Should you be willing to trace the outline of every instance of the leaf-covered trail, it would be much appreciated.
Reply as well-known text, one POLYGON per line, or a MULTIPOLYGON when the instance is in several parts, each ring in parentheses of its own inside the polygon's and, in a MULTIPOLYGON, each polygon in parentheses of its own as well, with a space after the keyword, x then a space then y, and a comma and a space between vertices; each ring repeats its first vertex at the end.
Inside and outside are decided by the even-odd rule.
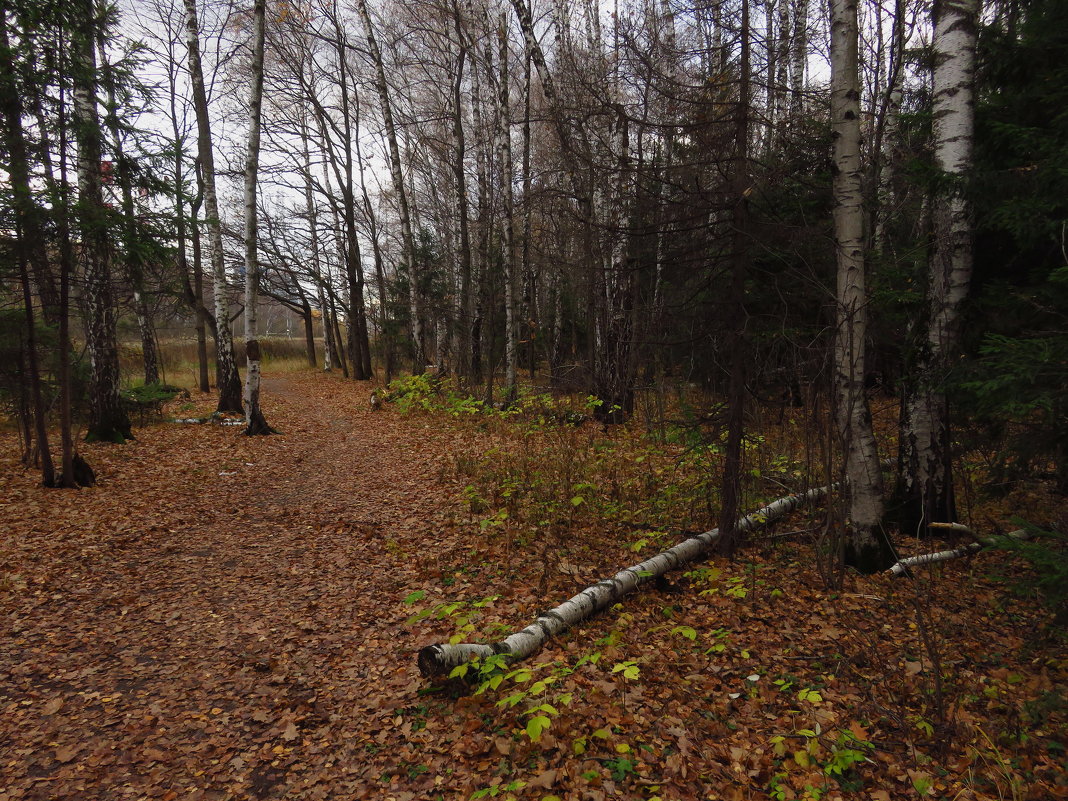
POLYGON ((406 738, 389 700, 413 696, 418 683, 410 657, 419 644, 402 627, 405 611, 396 601, 412 571, 428 569, 449 545, 447 522, 456 491, 438 480, 451 435, 390 415, 371 415, 365 393, 325 376, 298 375, 264 382, 267 418, 284 435, 250 440, 235 427, 161 425, 139 430, 139 441, 121 448, 93 447, 89 456, 102 480, 97 488, 69 494, 36 488, 33 476, 2 465, 12 484, 0 508, 0 562, 8 586, 0 597, 0 772, 0 798, 117 798, 372 797, 383 787, 365 757, 377 739, 403 759, 406 738))

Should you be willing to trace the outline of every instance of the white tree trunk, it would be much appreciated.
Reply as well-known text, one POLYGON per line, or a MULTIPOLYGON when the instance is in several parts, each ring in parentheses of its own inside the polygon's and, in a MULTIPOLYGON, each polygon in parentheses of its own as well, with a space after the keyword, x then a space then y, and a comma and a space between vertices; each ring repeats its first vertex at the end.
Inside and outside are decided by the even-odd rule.
POLYGON ((916 359, 910 391, 904 405, 901 439, 903 530, 921 530, 928 522, 952 520, 955 515, 944 382, 960 340, 961 310, 968 293, 972 269, 972 225, 970 205, 959 183, 971 169, 974 122, 974 81, 978 0, 938 0, 933 7, 935 34, 934 44, 933 109, 934 156, 936 167, 944 173, 948 186, 934 198, 932 211, 934 245, 930 265, 926 335, 916 359))
POLYGON ((81 208, 82 262, 84 266, 84 298, 86 313, 86 344, 90 359, 88 439, 121 442, 131 437, 130 424, 120 397, 120 367, 118 353, 116 312, 112 287, 111 264, 112 247, 107 234, 107 213, 102 191, 100 170, 102 141, 96 94, 96 59, 94 43, 95 8, 91 0, 82 0, 74 6, 77 21, 83 28, 74 41, 73 127, 77 148, 77 169, 78 197, 81 208))
POLYGON ((793 16, 792 25, 792 33, 790 43, 790 91, 791 95, 790 108, 791 115, 795 117, 801 113, 803 104, 803 94, 805 86, 805 71, 808 53, 808 0, 793 0, 792 7, 793 16))
MULTIPOLYGON (((467 643, 430 645, 421 649, 418 655, 418 665, 424 676, 440 674, 475 657, 484 657, 496 654, 507 654, 512 661, 518 661, 532 654, 549 639, 614 604, 635 589, 668 572, 693 562, 708 553, 719 538, 718 527, 688 539, 670 549, 595 584, 539 617, 531 625, 501 641, 491 645, 467 643)), ((739 520, 736 527, 739 532, 750 531, 779 519, 806 503, 819 501, 835 487, 831 485, 782 498, 739 520)))
MULTIPOLYGON (((964 557, 978 552, 985 547, 997 544, 997 538, 985 538, 956 549, 918 555, 900 560, 885 572, 892 577, 906 576, 910 574, 911 568, 925 566, 964 557)), ((1026 539, 1031 535, 1025 530, 1021 529, 1010 533, 1005 536, 1021 540, 1026 539)), ((966 527, 952 524, 945 527, 972 533, 966 527)))
POLYGON ((264 76, 265 22, 266 0, 256 0, 253 13, 253 50, 251 66, 250 123, 244 183, 245 239, 245 331, 247 363, 244 396, 247 435, 272 433, 260 409, 260 349, 257 338, 257 301, 259 278, 258 245, 257 191, 262 112, 262 100, 264 76))
POLYGON ((216 355, 219 397, 218 412, 242 411, 241 386, 234 354, 229 308, 229 289, 226 278, 220 216, 215 181, 214 156, 204 77, 199 44, 199 30, 195 0, 184 0, 186 15, 186 39, 189 69, 198 131, 198 157, 204 189, 204 203, 209 234, 209 247, 214 283, 213 289, 216 325, 216 355))
POLYGON ((835 378, 838 426, 844 452, 845 472, 848 482, 849 512, 846 559, 866 573, 885 567, 884 539, 880 527, 883 510, 881 474, 867 401, 864 390, 867 299, 865 283, 864 226, 858 62, 857 0, 833 0, 831 38, 831 121, 834 144, 834 221, 837 257, 837 332, 835 346, 835 378))
POLYGON ((510 401, 514 400, 517 390, 517 347, 515 301, 515 267, 513 173, 513 161, 511 143, 510 89, 507 14, 501 13, 498 31, 499 73, 497 88, 498 116, 497 142, 498 158, 501 171, 502 200, 503 204, 502 243, 504 270, 505 316, 505 386, 506 398, 510 401))

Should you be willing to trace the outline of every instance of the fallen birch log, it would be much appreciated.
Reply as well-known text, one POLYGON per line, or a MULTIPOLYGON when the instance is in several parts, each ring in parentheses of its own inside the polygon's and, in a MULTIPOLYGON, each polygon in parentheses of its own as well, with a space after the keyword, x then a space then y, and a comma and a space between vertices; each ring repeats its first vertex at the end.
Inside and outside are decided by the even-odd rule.
MULTIPOLYGON (((688 564, 706 554, 719 538, 719 528, 692 537, 649 559, 621 571, 611 578, 594 584, 552 610, 541 615, 529 626, 492 645, 468 643, 429 645, 418 652, 418 667, 424 676, 441 674, 474 658, 506 653, 511 661, 518 661, 532 654, 549 639, 612 605, 641 585, 670 571, 688 564)), ((739 532, 750 531, 779 519, 806 503, 820 500, 837 485, 833 484, 779 499, 739 520, 737 526, 739 532)))
MULTIPOLYGON (((900 560, 886 571, 892 577, 898 577, 909 574, 911 568, 925 566, 964 557, 976 553, 989 546, 997 544, 997 538, 990 537, 980 539, 959 548, 914 556, 900 560)), ((967 527, 958 523, 932 523, 929 527, 964 533, 974 537, 974 533, 967 527)), ((1028 539, 1029 533, 1022 529, 1010 533, 1004 536, 1022 540, 1028 539)))

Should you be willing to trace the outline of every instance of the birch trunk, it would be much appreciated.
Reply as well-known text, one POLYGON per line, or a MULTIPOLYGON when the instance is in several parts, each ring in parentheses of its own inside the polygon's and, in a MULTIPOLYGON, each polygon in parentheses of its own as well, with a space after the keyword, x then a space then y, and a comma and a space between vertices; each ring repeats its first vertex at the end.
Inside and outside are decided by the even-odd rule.
POLYGON ((803 105, 803 96, 805 85, 805 70, 807 61, 808 39, 808 0, 793 0, 792 5, 793 18, 790 45, 790 114, 796 118, 801 114, 803 105))
POLYGON ((220 215, 216 190, 213 144, 199 41, 199 28, 195 0, 183 0, 186 13, 186 39, 189 69, 197 127, 198 154, 204 190, 204 201, 209 236, 208 240, 214 287, 216 358, 219 399, 216 412, 243 412, 241 383, 234 351, 229 311, 229 288, 226 277, 220 215))
POLYGON ((972 270, 972 211, 961 184, 971 170, 974 126, 974 83, 978 0, 939 0, 933 7, 934 25, 933 127, 935 164, 945 177, 947 187, 932 200, 933 240, 927 297, 926 332, 920 344, 903 408, 900 460, 901 531, 921 532, 928 523, 949 521, 955 518, 947 399, 944 385, 960 343, 961 311, 969 290, 972 270))
POLYGON ((264 417, 260 403, 261 354, 257 336, 257 309, 259 284, 257 190, 261 131, 265 36, 265 16, 266 0, 256 0, 253 11, 253 40, 251 70, 250 109, 250 122, 244 182, 245 290, 246 381, 244 391, 244 408, 246 419, 246 436, 274 434, 264 417))
POLYGON ((889 547, 881 528, 883 506, 880 468, 864 386, 867 319, 867 299, 865 283, 864 218, 861 159, 860 94, 858 67, 857 0, 833 0, 831 36, 831 121, 834 144, 834 223, 837 258, 837 327, 834 358, 838 432, 842 443, 849 506, 845 547, 845 561, 867 574, 886 567, 890 559, 889 547))
POLYGON ((90 357, 90 420, 87 430, 87 439, 120 443, 132 437, 129 420, 121 401, 115 303, 111 283, 111 250, 108 231, 108 213, 103 196, 100 173, 102 151, 101 130, 97 107, 95 78, 96 74, 95 39, 93 33, 97 26, 95 4, 90 0, 81 0, 76 9, 80 25, 74 39, 73 56, 74 128, 77 145, 77 166, 84 275, 84 296, 86 316, 86 341, 90 357))
MULTIPOLYGON (((719 538, 718 527, 688 539, 670 549, 595 584, 535 620, 531 625, 492 645, 466 643, 433 645, 422 648, 418 655, 418 666, 424 676, 440 674, 475 657, 484 657, 506 653, 513 662, 531 655, 548 640, 613 605, 632 591, 656 578, 693 562, 708 554, 719 538)), ((741 532, 747 532, 768 524, 790 513, 805 503, 818 501, 833 489, 833 485, 784 497, 737 521, 735 528, 741 532)))
MULTIPOLYGON (((984 538, 955 549, 918 555, 899 560, 885 572, 892 577, 910 576, 912 567, 920 567, 960 558, 977 553, 985 547, 996 545, 999 541, 995 538, 984 538)), ((1005 536, 1015 539, 1028 539, 1030 535, 1024 528, 1010 533, 1005 536)), ((972 533, 966 527, 955 524, 949 524, 954 530, 972 533)))
POLYGON ((511 145, 511 131, 509 58, 507 16, 502 13, 498 27, 499 73, 497 89, 498 115, 497 146, 501 177, 503 212, 502 229, 505 305, 505 399, 508 404, 515 400, 517 392, 517 345, 515 311, 515 257, 514 232, 513 160, 511 145))

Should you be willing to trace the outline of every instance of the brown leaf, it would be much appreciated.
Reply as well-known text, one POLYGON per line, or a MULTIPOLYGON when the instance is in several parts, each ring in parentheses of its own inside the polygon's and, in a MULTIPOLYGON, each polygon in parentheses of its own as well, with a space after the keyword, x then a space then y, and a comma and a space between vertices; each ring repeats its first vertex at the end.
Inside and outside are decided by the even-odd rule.
POLYGON ((284 740, 289 741, 295 740, 298 735, 297 727, 293 721, 290 721, 281 735, 284 740))
POLYGON ((48 702, 43 709, 43 715, 50 716, 58 712, 63 705, 63 698, 57 697, 48 702))
POLYGON ((541 787, 547 790, 552 788, 556 781, 557 771, 553 769, 549 769, 544 771, 528 783, 531 786, 541 787))
POLYGON ((57 761, 64 764, 70 762, 77 754, 79 750, 78 745, 75 744, 71 745, 58 747, 55 752, 55 757, 57 761))

